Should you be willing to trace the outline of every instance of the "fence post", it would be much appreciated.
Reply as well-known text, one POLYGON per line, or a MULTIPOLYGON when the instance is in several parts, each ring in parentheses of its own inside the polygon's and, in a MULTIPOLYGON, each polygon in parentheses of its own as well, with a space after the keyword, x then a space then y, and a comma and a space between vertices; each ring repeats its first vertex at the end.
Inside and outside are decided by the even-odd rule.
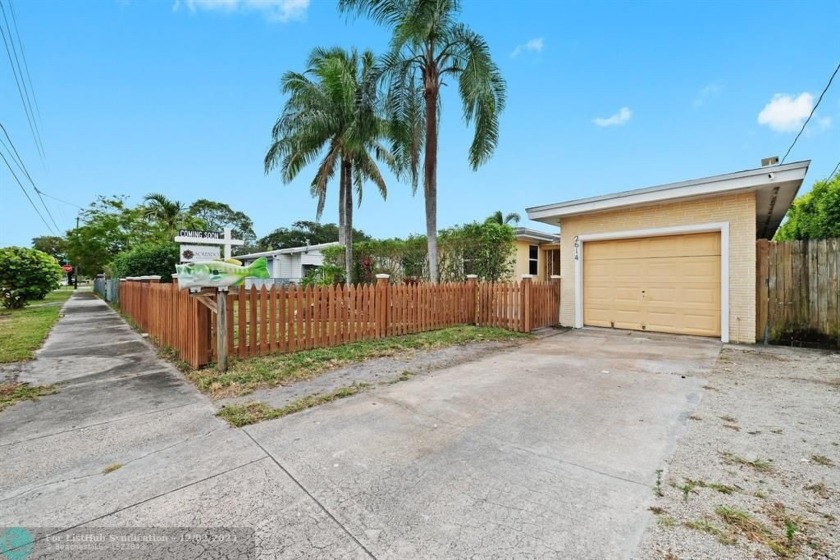
POLYGON ((469 311, 469 315, 466 320, 469 324, 478 325, 478 321, 477 304, 478 300, 477 293, 477 274, 466 274, 466 280, 468 288, 467 293, 467 307, 469 311))
POLYGON ((523 332, 530 332, 532 328, 532 276, 527 274, 522 276, 522 281, 521 285, 522 291, 522 308, 521 326, 523 332))
POLYGON ((553 294, 555 295, 557 307, 554 314, 556 321, 554 325, 560 325, 560 314, 561 292, 561 279, 562 279, 561 275, 551 274, 550 279, 552 283, 553 294))
POLYGON ((388 322, 390 314, 390 274, 376 274, 377 281, 376 286, 375 307, 377 316, 376 323, 376 338, 382 338, 387 336, 388 330, 388 322))
POLYGON ((219 371, 226 372, 228 365, 228 330, 227 325, 228 321, 227 304, 227 299, 228 287, 217 288, 216 303, 216 317, 217 321, 216 332, 217 364, 219 371))

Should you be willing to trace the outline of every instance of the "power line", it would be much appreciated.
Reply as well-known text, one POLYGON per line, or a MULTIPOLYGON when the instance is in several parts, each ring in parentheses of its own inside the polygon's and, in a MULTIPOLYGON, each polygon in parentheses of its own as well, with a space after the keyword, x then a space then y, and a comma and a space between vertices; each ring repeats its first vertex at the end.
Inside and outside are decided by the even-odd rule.
POLYGON ((82 210, 84 210, 84 208, 73 203, 68 202, 64 200, 57 198, 42 191, 39 191, 40 194, 54 200, 73 207, 82 210))
POLYGON ((13 23, 18 42, 20 46, 27 80, 29 84, 29 89, 32 93, 32 98, 34 102, 36 111, 39 121, 41 117, 39 105, 35 93, 34 87, 32 84, 31 75, 28 68, 24 45, 20 37, 19 31, 19 27, 16 20, 16 15, 12 0, 8 0, 13 23))
POLYGON ((28 179, 39 198, 43 207, 54 225, 57 231, 61 230, 51 212, 43 199, 43 196, 50 196, 42 192, 35 183, 22 160, 4 126, 0 122, 0 128, 11 146, 11 150, 6 144, 1 137, 0 139, 0 143, 12 157, 12 160, 28 179))
POLYGON ((783 164, 807 126, 821 102, 825 94, 831 85, 834 78, 840 70, 840 64, 839 62, 820 95, 817 101, 806 120, 782 159, 781 162, 783 164))
POLYGON ((29 101, 29 95, 21 68, 20 63, 11 30, 2 1, 0 1, 0 10, 7 29, 9 29, 9 37, 8 42, 2 26, 0 26, 0 31, 7 53, 7 57, 11 66, 21 101, 24 107, 30 129, 36 142, 36 146, 42 159, 45 157, 39 131, 35 119, 34 112, 29 101))
POLYGON ((838 161, 838 162, 831 174, 829 175, 829 179, 831 179, 840 169, 840 161, 838 161))
POLYGON ((0 158, 2 158, 10 172, 25 195, 30 204, 33 208, 49 231, 55 234, 57 234, 48 223, 40 212, 28 193, 10 165, 4 154, 0 153, 0 158))
POLYGON ((35 191, 39 198, 43 207, 47 213, 57 232, 60 232, 61 230, 52 214, 46 204, 43 198, 42 193, 36 186, 35 191))

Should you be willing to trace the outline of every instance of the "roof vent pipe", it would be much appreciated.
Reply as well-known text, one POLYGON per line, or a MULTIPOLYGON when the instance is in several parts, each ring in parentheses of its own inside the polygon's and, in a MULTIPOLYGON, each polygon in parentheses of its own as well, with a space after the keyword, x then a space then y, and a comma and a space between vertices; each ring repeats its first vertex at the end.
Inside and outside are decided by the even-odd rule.
POLYGON ((779 160, 778 156, 771 156, 773 157, 763 158, 761 161, 761 166, 764 167, 775 165, 779 165, 779 160))

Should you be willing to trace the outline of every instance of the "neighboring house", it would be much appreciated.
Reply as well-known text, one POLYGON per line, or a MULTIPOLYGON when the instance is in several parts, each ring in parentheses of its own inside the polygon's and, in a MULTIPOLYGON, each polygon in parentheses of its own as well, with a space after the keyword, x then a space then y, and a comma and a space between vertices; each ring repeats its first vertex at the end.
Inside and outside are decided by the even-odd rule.
POLYGON ((523 227, 515 227, 515 263, 513 273, 513 278, 518 281, 524 275, 530 275, 539 280, 548 280, 552 274, 560 274, 560 236, 523 227))
POLYGON ((810 161, 758 168, 729 174, 613 194, 528 208, 528 218, 562 228, 560 324, 579 328, 586 325, 718 337, 724 342, 756 342, 756 240, 772 238, 804 180, 810 161))
POLYGON ((327 247, 337 246, 339 242, 334 242, 301 247, 288 248, 270 251, 238 255, 235 258, 241 261, 246 265, 250 264, 260 257, 266 257, 268 261, 268 266, 271 279, 266 281, 253 279, 247 279, 245 283, 246 287, 250 286, 277 283, 298 283, 304 278, 309 270, 317 268, 323 265, 324 257, 321 250, 327 247))

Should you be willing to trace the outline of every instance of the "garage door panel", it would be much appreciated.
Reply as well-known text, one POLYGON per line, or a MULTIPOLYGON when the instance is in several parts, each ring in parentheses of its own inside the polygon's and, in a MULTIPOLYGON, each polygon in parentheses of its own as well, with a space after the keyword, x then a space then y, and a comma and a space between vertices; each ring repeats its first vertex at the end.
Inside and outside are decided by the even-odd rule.
POLYGON ((584 243, 584 324, 598 326, 711 336, 720 336, 720 233, 715 233, 696 234, 584 243))

